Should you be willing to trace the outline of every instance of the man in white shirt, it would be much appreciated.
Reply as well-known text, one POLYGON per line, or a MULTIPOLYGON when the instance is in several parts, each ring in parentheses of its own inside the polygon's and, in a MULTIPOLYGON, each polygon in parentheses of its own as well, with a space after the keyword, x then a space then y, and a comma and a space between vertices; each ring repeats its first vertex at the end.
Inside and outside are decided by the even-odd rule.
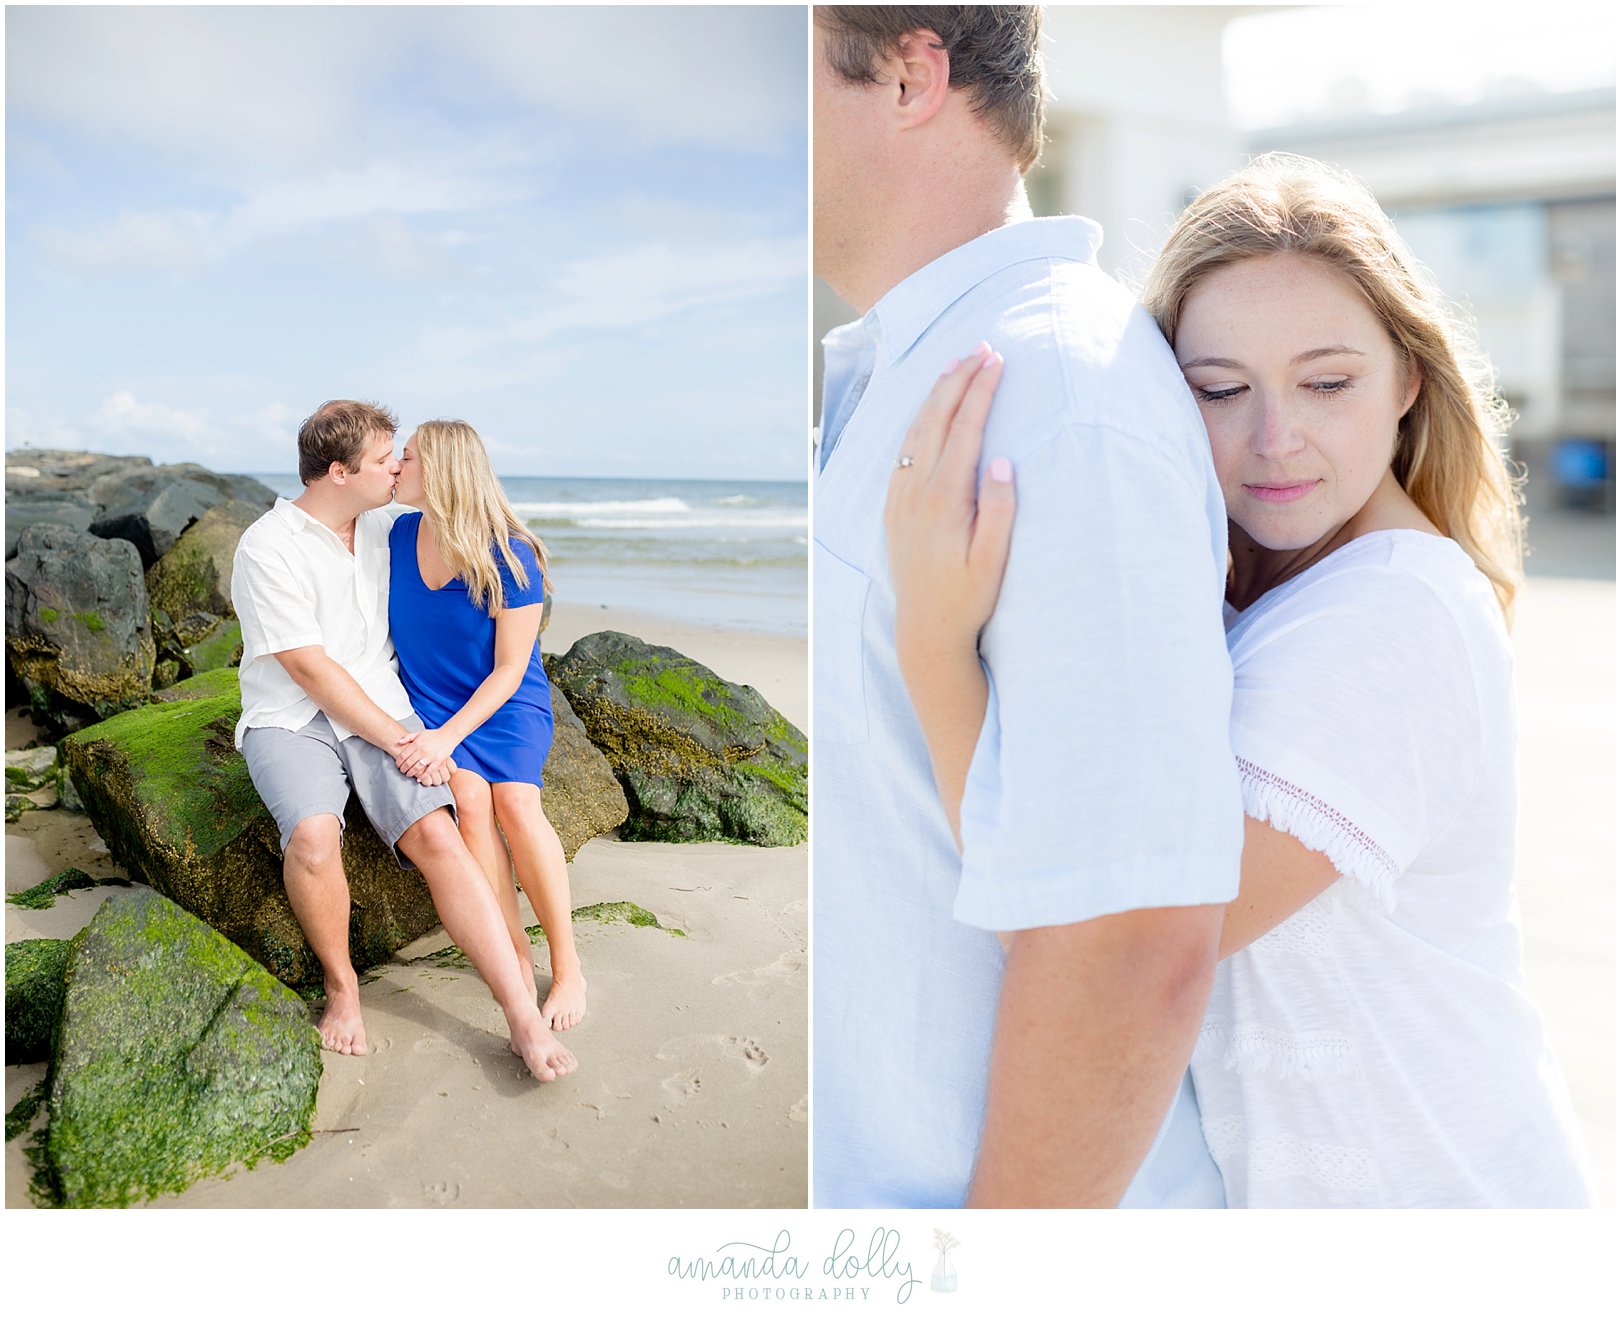
POLYGON ((1186 1071, 1213 975, 1224 903, 1237 894, 1242 812, 1226 733, 1232 682, 1220 617, 1227 525, 1203 427, 1169 350, 1148 316, 1093 263, 1098 229, 1083 218, 1031 219, 1021 176, 1040 150, 1042 106, 1038 7, 817 7, 814 88, 816 271, 864 317, 829 334, 815 515, 816 1205, 842 1207, 1222 1205, 1222 1183, 1205 1147, 1186 1071), (985 340, 1006 359, 981 460, 1011 459, 1020 503, 998 609, 978 640, 991 697, 963 797, 960 857, 936 791, 926 747, 898 668, 882 506, 909 423, 943 367, 985 340))
POLYGON ((348 953, 349 894, 340 854, 344 810, 351 789, 402 865, 421 869, 445 929, 471 960, 505 1012, 514 1048, 537 1079, 549 1080, 574 1069, 574 1058, 552 1037, 522 976, 495 894, 458 833, 448 779, 454 766, 430 775, 399 742, 408 730, 421 730, 399 677, 388 625, 390 501, 400 467, 394 456, 395 418, 382 407, 341 399, 323 404, 301 427, 298 440, 302 496, 278 503, 243 534, 233 562, 232 597, 242 626, 244 650, 239 672, 244 709, 235 734, 257 789, 279 825, 288 899, 323 969, 327 1002, 319 1028, 324 1047, 347 1055, 366 1052, 357 978, 348 953))

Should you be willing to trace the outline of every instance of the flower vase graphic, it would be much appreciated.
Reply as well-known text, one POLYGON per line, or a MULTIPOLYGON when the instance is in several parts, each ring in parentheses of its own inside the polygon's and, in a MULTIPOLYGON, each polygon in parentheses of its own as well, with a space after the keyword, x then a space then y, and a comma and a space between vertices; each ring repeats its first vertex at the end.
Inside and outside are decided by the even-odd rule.
POLYGON ((949 1253, 958 1243, 956 1239, 948 1233, 936 1230, 934 1234, 935 1245, 940 1257, 932 1272, 930 1285, 933 1292, 955 1292, 957 1288, 957 1275, 956 1270, 949 1257, 949 1253))

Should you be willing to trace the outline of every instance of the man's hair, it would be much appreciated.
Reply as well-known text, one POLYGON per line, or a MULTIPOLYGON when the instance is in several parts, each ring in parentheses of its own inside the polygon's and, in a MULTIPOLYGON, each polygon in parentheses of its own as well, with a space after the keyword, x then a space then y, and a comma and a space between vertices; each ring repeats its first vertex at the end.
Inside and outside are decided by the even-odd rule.
POLYGON ((1041 7, 1033 5, 890 6, 818 5, 813 12, 828 37, 827 51, 831 69, 850 82, 876 83, 880 61, 899 50, 901 37, 922 28, 935 32, 949 59, 949 87, 968 91, 971 108, 1012 152, 1022 173, 1037 161, 1043 140, 1044 94, 1040 48, 1041 7))
POLYGON ((380 405, 350 400, 332 400, 324 403, 301 424, 298 434, 299 473, 301 482, 306 486, 324 477, 334 461, 340 463, 350 472, 357 472, 363 460, 368 440, 380 432, 392 436, 397 431, 398 422, 392 413, 380 405))

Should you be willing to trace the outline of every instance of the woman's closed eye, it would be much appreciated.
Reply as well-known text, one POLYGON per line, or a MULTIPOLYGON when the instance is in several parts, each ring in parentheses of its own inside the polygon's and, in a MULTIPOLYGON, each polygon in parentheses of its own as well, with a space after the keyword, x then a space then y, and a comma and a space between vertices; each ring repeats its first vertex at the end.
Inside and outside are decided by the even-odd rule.
POLYGON ((1237 397, 1247 390, 1247 385, 1225 382, 1208 385, 1201 385, 1190 382, 1190 386, 1200 403, 1221 403, 1237 397))

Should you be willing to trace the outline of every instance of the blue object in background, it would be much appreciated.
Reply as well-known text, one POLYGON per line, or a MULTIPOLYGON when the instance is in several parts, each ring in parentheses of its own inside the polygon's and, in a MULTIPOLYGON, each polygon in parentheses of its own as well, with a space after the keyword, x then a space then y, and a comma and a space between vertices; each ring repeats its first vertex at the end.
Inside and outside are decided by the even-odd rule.
POLYGON ((1608 447, 1603 441, 1587 439, 1567 438, 1554 442, 1550 463, 1550 471, 1553 478, 1559 485, 1573 489, 1588 489, 1604 485, 1611 477, 1608 447))

